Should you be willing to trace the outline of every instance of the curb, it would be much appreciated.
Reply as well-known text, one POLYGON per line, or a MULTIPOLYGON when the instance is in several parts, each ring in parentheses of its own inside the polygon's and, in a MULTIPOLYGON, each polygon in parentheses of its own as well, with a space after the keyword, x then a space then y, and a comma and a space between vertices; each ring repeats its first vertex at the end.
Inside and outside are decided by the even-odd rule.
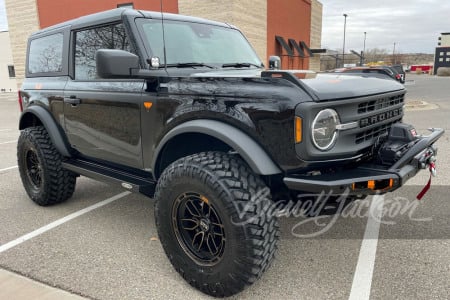
POLYGON ((0 269, 0 298, 4 299, 27 300, 31 299, 36 300, 84 300, 88 299, 44 284, 3 269, 0 269))
POLYGON ((426 102, 427 101, 417 100, 409 100, 411 101, 407 101, 405 105, 405 110, 408 111, 428 110, 438 109, 439 108, 438 105, 426 102))

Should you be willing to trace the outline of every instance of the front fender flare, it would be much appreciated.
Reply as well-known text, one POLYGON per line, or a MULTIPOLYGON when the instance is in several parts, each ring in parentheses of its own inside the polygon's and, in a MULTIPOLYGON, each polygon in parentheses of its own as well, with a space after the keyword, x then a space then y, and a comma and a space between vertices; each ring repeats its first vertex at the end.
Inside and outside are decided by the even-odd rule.
POLYGON ((163 138, 156 149, 152 164, 152 169, 155 170, 156 164, 160 155, 162 150, 168 141, 178 135, 186 133, 199 133, 211 136, 220 140, 228 145, 236 151, 250 167, 255 173, 262 175, 273 175, 283 173, 280 169, 273 161, 262 147, 253 139, 245 133, 238 129, 228 124, 212 120, 192 120, 177 126, 168 132, 163 138))
POLYGON ((34 105, 36 106, 31 106, 24 110, 20 118, 19 125, 19 130, 22 130, 26 128, 26 121, 30 116, 30 114, 40 120, 42 124, 46 129, 48 133, 55 148, 59 151, 61 155, 67 157, 71 157, 71 152, 65 138, 55 120, 49 111, 44 108, 40 106, 34 105))

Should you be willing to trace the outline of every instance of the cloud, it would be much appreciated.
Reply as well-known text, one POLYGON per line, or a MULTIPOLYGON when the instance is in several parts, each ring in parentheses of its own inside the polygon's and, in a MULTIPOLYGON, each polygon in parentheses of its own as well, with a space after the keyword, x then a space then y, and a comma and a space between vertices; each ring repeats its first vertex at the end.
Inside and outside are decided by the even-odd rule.
POLYGON ((322 46, 329 49, 342 49, 343 43, 344 19, 343 14, 347 13, 346 44, 346 51, 353 50, 362 51, 364 41, 364 32, 367 32, 366 49, 379 48, 393 50, 394 43, 396 43, 396 52, 416 52, 433 53, 438 41, 441 32, 446 32, 450 31, 449 21, 450 1, 426 0, 399 0, 395 1, 387 0, 362 0, 358 1, 338 0, 319 0, 323 5, 322 46))

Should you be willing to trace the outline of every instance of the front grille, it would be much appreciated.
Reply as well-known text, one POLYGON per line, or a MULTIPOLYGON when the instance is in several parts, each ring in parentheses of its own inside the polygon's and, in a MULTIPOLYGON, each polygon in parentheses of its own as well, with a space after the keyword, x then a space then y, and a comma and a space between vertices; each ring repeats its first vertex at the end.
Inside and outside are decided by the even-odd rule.
POLYGON ((299 157, 305 161, 319 161, 352 158, 361 155, 371 155, 372 147, 383 135, 388 134, 393 124, 397 122, 401 122, 404 112, 403 107, 405 101, 404 90, 395 91, 332 101, 308 102, 300 103, 295 110, 296 115, 303 117, 304 124, 311 124, 318 113, 323 109, 332 108, 338 112, 341 124, 350 124, 349 128, 339 131, 339 135, 333 148, 328 151, 321 151, 315 148, 312 142, 311 136, 311 130, 304 130, 304 134, 308 135, 304 142, 296 144, 296 151, 299 157))
POLYGON ((387 124, 382 125, 363 132, 356 135, 355 139, 355 143, 358 144, 363 143, 363 142, 372 140, 381 136, 388 133, 392 125, 393 124, 398 122, 399 121, 395 121, 387 124))
POLYGON ((366 113, 368 112, 372 112, 396 105, 405 103, 404 102, 404 94, 400 94, 400 95, 389 96, 374 100, 361 103, 358 106, 358 114, 366 113))
POLYGON ((360 144, 372 141, 379 137, 388 133, 393 123, 400 122, 403 115, 404 94, 398 94, 396 95, 384 95, 376 99, 372 99, 369 101, 360 102, 357 106, 357 111, 358 115, 362 115, 358 122, 361 129, 367 129, 360 132, 355 135, 355 144, 360 144))

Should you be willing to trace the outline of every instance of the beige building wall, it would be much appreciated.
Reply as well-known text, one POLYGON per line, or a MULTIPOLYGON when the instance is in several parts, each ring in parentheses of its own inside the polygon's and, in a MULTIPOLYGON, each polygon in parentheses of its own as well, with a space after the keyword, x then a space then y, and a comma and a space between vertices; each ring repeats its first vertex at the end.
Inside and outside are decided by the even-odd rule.
POLYGON ((20 87, 23 81, 25 74, 25 64, 26 56, 27 40, 31 33, 39 30, 39 23, 36 0, 5 0, 9 29, 12 53, 13 56, 16 74, 17 87, 20 87))
POLYGON ((9 76, 8 66, 14 65, 13 60, 10 44, 10 37, 8 31, 3 31, 5 32, 0 32, 0 88, 1 92, 13 92, 17 91, 17 85, 15 77, 11 78, 9 76))
POLYGON ((450 45, 450 34, 441 34, 440 38, 442 39, 438 42, 442 43, 440 45, 440 47, 449 47, 450 45))
POLYGON ((234 0, 178 0, 179 14, 194 16, 227 23, 237 26, 244 34, 248 39, 263 62, 267 59, 267 0, 254 0, 250 1, 234 0))
MULTIPOLYGON (((310 47, 312 49, 321 49, 322 25, 322 13, 323 7, 321 3, 317 0, 312 0, 311 5, 311 24, 310 47)), ((320 54, 315 54, 315 56, 310 58, 309 66, 310 70, 316 71, 320 71, 320 54)))

